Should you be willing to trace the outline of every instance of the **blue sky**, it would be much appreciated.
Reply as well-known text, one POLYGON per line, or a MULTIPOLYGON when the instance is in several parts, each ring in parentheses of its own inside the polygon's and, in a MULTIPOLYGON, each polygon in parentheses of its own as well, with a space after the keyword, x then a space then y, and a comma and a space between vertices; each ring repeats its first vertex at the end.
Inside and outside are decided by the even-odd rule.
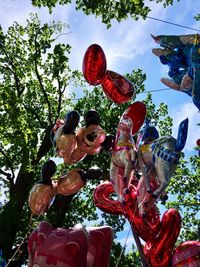
MULTIPOLYGON (((96 43, 102 47, 106 55, 108 68, 121 74, 140 68, 148 75, 145 83, 146 91, 166 88, 160 81, 160 77, 167 77, 168 68, 160 63, 158 58, 151 53, 152 48, 160 47, 153 41, 150 35, 163 35, 161 34, 172 35, 194 34, 197 32, 191 30, 148 19, 135 21, 131 19, 119 23, 114 21, 112 26, 109 30, 101 23, 101 19, 93 16, 86 16, 80 11, 75 11, 74 6, 72 5, 60 7, 56 7, 51 15, 48 12, 47 8, 33 8, 30 0, 8 0, 4 1, 0 1, 0 23, 5 30, 15 21, 24 24, 30 12, 37 12, 41 20, 45 22, 49 22, 53 20, 67 23, 70 27, 70 34, 60 37, 59 41, 69 43, 73 46, 70 58, 70 64, 72 69, 82 69, 82 62, 83 56, 86 50, 91 44, 96 43)), ((174 120, 173 134, 176 138, 177 132, 177 128, 180 122, 187 117, 189 118, 189 131, 186 146, 184 150, 187 154, 196 153, 193 149, 198 138, 200 138, 200 127, 196 125, 200 120, 200 114, 195 106, 194 106, 190 97, 183 93, 171 90, 157 92, 153 93, 153 99, 156 103, 165 102, 169 107, 169 111, 174 120)), ((161 4, 150 3, 152 11, 149 16, 175 23, 198 29, 200 24, 192 18, 200 11, 200 0, 195 0, 191 1, 185 0, 181 0, 173 5, 164 9, 161 4)), ((144 100, 145 94, 141 94, 136 100, 144 100)))

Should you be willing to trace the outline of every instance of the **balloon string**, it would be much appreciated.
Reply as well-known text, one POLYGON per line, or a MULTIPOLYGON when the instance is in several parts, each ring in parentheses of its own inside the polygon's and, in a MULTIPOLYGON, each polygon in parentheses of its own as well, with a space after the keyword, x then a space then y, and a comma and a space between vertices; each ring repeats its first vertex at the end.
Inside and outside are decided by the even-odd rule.
POLYGON ((147 18, 158 21, 166 23, 171 25, 180 27, 196 31, 200 32, 200 30, 199 29, 193 28, 179 24, 171 22, 164 20, 163 20, 149 16, 146 16, 147 18))
MULTIPOLYGON (((139 252, 143 267, 149 267, 149 264, 143 252, 143 250, 140 239, 138 235, 135 231, 134 226, 132 223, 132 222, 129 221, 131 227, 132 233, 134 238, 139 252)), ((126 213, 122 204, 122 208, 124 216, 126 217, 126 213)), ((137 207, 135 207, 134 214, 135 215, 137 207)))
POLYGON ((123 248, 122 248, 117 262, 116 267, 118 267, 120 261, 122 256, 123 251, 124 252, 127 241, 131 230, 131 226, 130 226, 125 240, 123 248))
MULTIPOLYGON (((145 90, 147 91, 140 92, 140 94, 145 93, 151 92, 155 92, 162 91, 171 90, 171 88, 163 88, 163 89, 149 90, 145 90)), ((68 99, 71 101, 75 101, 83 99, 85 97, 80 97, 82 98, 74 98, 68 99)), ((134 91, 136 90, 130 90, 130 92, 134 91)))
MULTIPOLYGON (((14 253, 12 257, 11 257, 6 265, 6 267, 10 265, 8 264, 12 263, 10 262, 13 261, 18 252, 19 252, 20 248, 23 244, 27 238, 30 233, 32 229, 33 218, 33 214, 31 214, 29 222, 30 226, 28 231, 23 239, 14 253)), ((39 219, 40 215, 36 218, 36 221, 39 219)))

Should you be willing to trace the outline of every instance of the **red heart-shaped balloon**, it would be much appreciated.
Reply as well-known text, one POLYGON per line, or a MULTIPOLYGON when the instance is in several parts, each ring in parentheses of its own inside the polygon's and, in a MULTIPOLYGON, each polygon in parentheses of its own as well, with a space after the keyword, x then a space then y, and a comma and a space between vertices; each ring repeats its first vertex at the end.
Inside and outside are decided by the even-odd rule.
POLYGON ((125 198, 125 202, 123 205, 117 200, 112 200, 112 193, 114 193, 114 188, 111 182, 104 182, 96 187, 93 194, 93 199, 96 206, 103 211, 110 214, 123 215, 128 219, 132 226, 140 237, 145 241, 154 240, 156 236, 160 229, 161 224, 160 223, 159 215, 154 206, 148 213, 145 219, 141 218, 138 213, 137 202, 137 190, 135 186, 130 186, 130 192, 124 196, 125 198))
POLYGON ((181 226, 181 218, 179 212, 175 209, 169 209, 164 213, 161 224, 161 228, 154 240, 150 241, 147 242, 144 247, 144 252, 146 256, 151 263, 151 267, 168 267, 171 259, 172 255, 173 248, 179 234, 181 226))
POLYGON ((101 80, 104 76, 105 75, 107 66, 106 59, 103 49, 98 44, 94 44, 90 46, 89 46, 85 53, 83 60, 82 67, 83 74, 86 81, 91 85, 96 85, 100 84, 101 80))

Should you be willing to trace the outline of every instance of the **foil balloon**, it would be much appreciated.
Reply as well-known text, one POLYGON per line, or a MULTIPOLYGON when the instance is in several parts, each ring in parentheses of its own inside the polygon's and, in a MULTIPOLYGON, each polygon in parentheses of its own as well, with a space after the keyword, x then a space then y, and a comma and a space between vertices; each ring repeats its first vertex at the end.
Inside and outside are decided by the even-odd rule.
POLYGON ((75 194, 79 191, 80 191, 83 186, 85 186, 85 185, 88 179, 89 180, 100 179, 103 173, 101 169, 97 168, 91 168, 86 171, 79 169, 71 170, 69 171, 58 179, 57 184, 57 194, 66 195, 70 195, 75 194))
POLYGON ((165 35, 157 36, 152 36, 155 41, 161 45, 164 49, 156 48, 151 51, 157 56, 158 56, 162 64, 169 66, 169 70, 168 74, 169 78, 161 78, 161 82, 167 86, 175 90, 184 92, 192 97, 193 102, 196 107, 200 110, 200 92, 199 87, 200 83, 199 72, 199 57, 200 39, 198 34, 194 35, 169 36, 165 35))
POLYGON ((174 246, 180 231, 181 225, 181 219, 179 214, 177 210, 173 209, 170 209, 164 213, 162 220, 162 227, 161 227, 159 232, 153 241, 149 241, 145 244, 144 249, 145 256, 146 256, 152 267, 168 267, 171 259, 172 257, 173 248, 174 246))
POLYGON ((159 44, 161 44, 159 45, 166 48, 170 48, 172 49, 181 47, 187 44, 193 45, 192 44, 194 43, 196 36, 196 34, 192 34, 188 35, 161 35, 155 36, 151 35, 155 42, 159 44))
POLYGON ((39 266, 44 267, 52 266, 59 267, 85 267, 90 266, 101 267, 103 266, 108 267, 109 265, 110 251, 112 243, 113 237, 113 232, 111 227, 107 226, 100 227, 96 227, 85 229, 79 224, 70 229, 60 228, 54 228, 47 222, 41 222, 35 230, 31 234, 28 241, 29 263, 29 267, 39 266))
POLYGON ((88 155, 94 155, 100 152, 102 147, 101 145, 104 141, 106 137, 105 131, 99 126, 100 120, 99 114, 94 110, 90 110, 85 114, 84 119, 87 126, 77 129, 76 128, 79 122, 80 114, 76 111, 69 111, 65 117, 64 124, 60 124, 60 120, 54 127, 52 133, 52 140, 56 147, 56 151, 57 155, 63 158, 66 164, 71 165, 79 162, 84 159, 88 155), (59 127, 56 125, 62 125, 59 127))
POLYGON ((146 112, 146 107, 143 103, 138 101, 129 106, 124 112, 120 119, 116 135, 115 143, 112 152, 110 168, 110 178, 112 182, 119 200, 122 202, 123 200, 123 195, 126 190, 129 186, 134 171, 135 165, 135 161, 136 157, 134 148, 135 144, 133 139, 133 135, 137 132, 143 123, 145 118, 146 112))
POLYGON ((123 76, 113 71, 108 70, 105 75, 101 82, 102 87, 105 94, 110 100, 118 104, 123 103, 125 103, 132 99, 133 95, 134 95, 135 91, 134 85, 127 79, 123 76))
POLYGON ((91 44, 93 45, 89 46, 85 53, 83 60, 82 67, 83 74, 86 81, 91 85, 96 85, 100 84, 101 80, 104 76, 105 75, 107 66, 106 59, 103 49, 99 45, 95 44, 91 44))
MULTIPOLYGON (((145 216, 155 203, 155 198, 151 195, 153 194, 148 193, 147 190, 145 178, 142 176, 141 176, 138 183, 137 190, 137 194, 138 210, 139 214, 141 217, 145 216)), ((159 187, 159 185, 156 178, 156 173, 154 169, 152 169, 149 173, 149 179, 151 190, 154 191, 159 187)))
POLYGON ((193 101, 197 108, 200 110, 200 38, 198 34, 194 43, 194 44, 191 49, 190 53, 190 57, 191 65, 193 76, 192 96, 193 101))
POLYGON ((29 206, 33 214, 38 215, 45 213, 49 208, 51 205, 56 194, 56 188, 54 188, 50 185, 48 185, 37 183, 39 184, 34 185, 34 186, 31 190, 29 196, 29 201, 28 199, 29 206))
POLYGON ((60 124, 61 120, 58 121, 54 126, 51 135, 54 144, 56 148, 56 152, 58 156, 64 158, 65 163, 70 164, 76 163, 77 162, 81 160, 85 155, 84 153, 80 153, 78 158, 73 158, 73 154, 74 152, 77 148, 77 141, 75 132, 76 128, 77 127, 79 122, 80 116, 78 112, 74 110, 67 112, 65 116, 64 124, 60 124), (61 125, 59 128, 59 124, 61 125))
POLYGON ((138 157, 138 167, 141 171, 146 183, 147 192, 151 193, 155 200, 159 197, 169 184, 170 179, 172 176, 179 161, 179 159, 187 138, 188 126, 188 119, 185 119, 180 123, 178 132, 177 139, 171 136, 166 136, 150 141, 146 141, 144 140, 142 144, 140 144, 137 155, 138 157), (153 167, 156 172, 157 182, 159 185, 157 189, 153 191, 150 185, 150 178, 149 173, 153 167))
MULTIPOLYGON (((104 182, 96 187, 93 194, 93 199, 96 206, 103 211, 110 214, 120 215, 124 215, 128 219, 132 226, 140 237, 145 241, 149 240, 153 240, 159 231, 161 225, 158 212, 154 207, 150 210, 145 218, 140 217, 138 212, 137 205, 137 192, 135 186, 130 185, 129 193, 125 194, 124 198, 125 198, 123 205, 117 200, 113 200, 114 186, 109 182, 104 182)), ((134 179, 133 180, 135 183, 134 179)))
POLYGON ((121 203, 117 200, 114 200, 112 196, 115 191, 114 192, 114 188, 111 182, 104 182, 96 187, 93 193, 93 200, 96 206, 101 210, 105 212, 110 214, 121 215, 123 214, 123 211, 121 203))
POLYGON ((106 136, 105 132, 100 126, 96 125, 91 125, 87 127, 89 128, 80 128, 77 132, 77 141, 78 147, 80 147, 83 152, 90 155, 94 155, 100 152, 100 151, 102 147, 101 145, 104 141, 106 136))
POLYGON ((34 185, 29 194, 29 198, 28 200, 29 206, 33 214, 39 215, 44 213, 48 210, 52 203, 56 194, 56 187, 53 183, 51 179, 51 178, 54 174, 56 171, 56 166, 54 162, 55 161, 49 160, 43 165, 42 170, 42 178, 38 183, 34 185))
POLYGON ((200 146, 200 140, 199 138, 196 142, 197 146, 200 146))
MULTIPOLYGON (((131 184, 129 188, 129 192, 128 193, 124 195, 123 212, 124 216, 128 219, 132 227, 139 237, 141 237, 145 242, 154 240, 156 236, 159 232, 161 225, 159 214, 155 206, 154 206, 150 209, 148 211, 144 217, 140 216, 138 206, 139 208, 139 204, 137 201, 137 188, 131 184)), ((133 181, 135 185, 135 181, 133 180, 133 181)))
POLYGON ((196 241, 186 241, 177 247, 173 252, 172 263, 172 267, 196 267, 200 266, 200 242, 196 241))
POLYGON ((57 185, 57 192, 58 194, 67 195, 71 195, 76 193, 85 185, 86 181, 82 178, 81 171, 80 169, 75 169, 77 170, 73 170, 69 171, 58 180, 57 185))

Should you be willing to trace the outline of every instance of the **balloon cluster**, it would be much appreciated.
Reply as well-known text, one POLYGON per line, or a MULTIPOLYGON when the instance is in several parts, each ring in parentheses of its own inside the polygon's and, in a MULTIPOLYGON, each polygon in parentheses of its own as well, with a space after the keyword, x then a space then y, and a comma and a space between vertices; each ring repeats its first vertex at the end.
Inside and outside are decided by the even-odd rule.
POLYGON ((94 192, 93 198, 96 206, 106 213, 118 215, 124 215, 129 221, 133 229, 135 230, 139 237, 143 239, 145 243, 143 247, 143 252, 150 267, 167 267, 171 266, 175 267, 192 266, 199 266, 200 260, 200 242, 194 241, 188 241, 183 243, 174 250, 174 246, 180 231, 181 225, 181 218, 179 212, 175 209, 168 209, 163 215, 161 220, 158 209, 155 205, 149 209, 144 217, 139 215, 138 200, 137 195, 139 194, 138 181, 133 175, 131 184, 129 188, 129 193, 124 196, 125 202, 123 203, 117 200, 112 200, 112 195, 114 192, 114 188, 111 182, 105 182, 97 186, 94 192), (172 261, 172 265, 168 265, 171 263, 172 261))
MULTIPOLYGON (((99 126, 100 120, 99 114, 94 110, 90 110, 85 114, 84 119, 86 126, 76 130, 77 124, 78 126, 80 116, 77 111, 74 110, 67 112, 64 120, 57 120, 53 128, 51 135, 52 141, 56 148, 56 154, 64 159, 65 164, 70 165, 74 164, 84 159, 88 155, 94 155, 99 153, 106 138, 106 135, 103 129, 99 126)), ((56 171, 56 164, 51 160, 47 161, 42 168, 42 179, 31 189, 29 197, 29 205, 33 214, 41 214, 47 211, 57 194, 64 195, 72 195, 76 193, 85 185, 87 180, 92 179, 99 179, 102 175, 102 171, 99 169, 95 169, 91 168, 87 170, 78 169, 70 170, 59 178, 56 182, 51 179, 56 171)))
POLYGON ((145 120, 146 108, 143 103, 138 101, 129 106, 122 115, 119 122, 114 145, 111 152, 110 178, 112 182, 105 182, 96 187, 93 196, 96 206, 105 212, 112 214, 124 215, 129 221, 132 227, 139 237, 140 237, 146 242, 143 248, 143 252, 148 263, 153 267, 161 266, 162 267, 168 267, 172 257, 173 248, 180 231, 181 225, 181 219, 179 213, 176 209, 170 209, 166 211, 161 219, 155 203, 158 198, 162 195, 170 180, 179 161, 181 151, 184 147, 187 138, 188 122, 188 118, 180 123, 177 139, 171 136, 160 137, 155 127, 150 125, 150 120, 145 120), (112 195, 115 191, 119 200, 113 200, 112 195), (136 144, 132 137, 138 133, 136 144), (140 180, 135 176, 141 173, 140 180))
POLYGON ((101 267, 108 267, 111 247, 113 238, 113 232, 111 227, 107 226, 89 228, 85 229, 80 224, 76 225, 72 228, 68 229, 64 228, 53 228, 53 226, 47 222, 43 221, 38 226, 31 234, 28 241, 29 263, 29 267, 36 266, 40 266, 45 267, 50 266, 61 267, 86 267, 90 266, 101 267))
POLYGON ((177 139, 171 136, 166 136, 160 137, 155 127, 151 126, 147 120, 143 127, 142 126, 144 122, 146 113, 146 107, 142 102, 138 101, 129 106, 124 112, 120 119, 113 148, 111 153, 110 178, 120 201, 123 202, 123 195, 128 189, 131 179, 133 173, 142 173, 142 177, 138 186, 140 188, 138 196, 141 200, 140 209, 141 213, 145 212, 145 206, 148 207, 153 204, 166 188, 169 183, 170 179, 174 172, 180 158, 181 152, 185 145, 187 137, 188 125, 188 119, 186 119, 180 123, 177 139), (136 143, 133 141, 133 136, 141 129, 138 135, 136 143))
POLYGON ((93 44, 88 47, 85 53, 83 60, 82 69, 85 80, 91 85, 97 85, 101 84, 101 85, 106 96, 112 101, 118 104, 127 102, 133 97, 135 89, 133 84, 127 79, 123 76, 111 70, 107 70, 107 66, 106 57, 102 48, 97 44, 93 44))
MULTIPOLYGON (((148 264, 153 267, 183 266, 187 263, 198 264, 200 260, 196 256, 200 248, 200 242, 184 243, 173 251, 173 249, 181 227, 181 218, 177 209, 170 209, 165 212, 161 220, 156 202, 159 198, 165 201, 167 197, 165 191, 175 170, 187 139, 188 119, 184 120, 180 123, 177 138, 170 136, 160 136, 157 130, 146 118, 146 107, 144 103, 138 101, 133 103, 125 110, 120 119, 116 133, 115 142, 112 136, 108 136, 100 126, 100 116, 95 110, 89 110, 84 116, 85 127, 77 129, 81 115, 75 110, 67 112, 65 118, 57 120, 51 133, 51 140, 55 147, 56 154, 63 159, 65 164, 72 165, 81 161, 89 155, 95 155, 103 149, 110 150, 111 154, 110 173, 110 182, 105 182, 97 186, 93 195, 93 199, 97 207, 108 213, 123 215, 129 220, 133 231, 145 242, 142 251, 148 264), (118 200, 112 200, 112 193, 117 193, 118 200)), ((31 235, 29 241, 29 248, 30 266, 37 264, 45 267, 51 265, 60 266, 81 267, 91 266, 100 267, 108 267, 109 257, 112 240, 112 229, 108 227, 89 230, 89 237, 87 231, 82 228, 65 229, 61 228, 55 229, 49 224, 43 221, 31 235)), ((200 80, 195 74, 200 68, 197 52, 200 48, 199 42, 193 43, 194 36, 158 36, 153 38, 165 49, 154 49, 153 53, 160 57, 161 62, 170 66, 169 74, 172 80, 161 80, 172 88, 186 92, 191 95, 196 106, 200 109, 200 80)), ((31 189, 29 197, 29 205, 33 214, 41 214, 47 211, 57 195, 72 195, 77 193, 85 184, 88 179, 99 179, 103 172, 99 169, 74 169, 61 176, 56 182, 52 178, 56 171, 56 164, 50 159, 44 165, 42 169, 42 179, 31 189)), ((134 96, 134 85, 128 80, 119 74, 107 69, 106 57, 102 48, 96 44, 92 44, 87 50, 83 59, 83 74, 87 82, 91 85, 101 85, 105 94, 109 99, 118 104, 127 102, 134 96)))
POLYGON ((170 78, 161 78, 161 82, 173 89, 184 92, 191 96, 194 103, 196 107, 200 110, 200 63, 200 55, 199 51, 200 47, 200 39, 198 34, 196 35, 182 35, 178 36, 168 35, 152 36, 156 43, 161 44, 159 45, 165 49, 156 48, 151 51, 157 56, 158 56, 162 64, 169 66, 169 70, 168 74, 170 78))

